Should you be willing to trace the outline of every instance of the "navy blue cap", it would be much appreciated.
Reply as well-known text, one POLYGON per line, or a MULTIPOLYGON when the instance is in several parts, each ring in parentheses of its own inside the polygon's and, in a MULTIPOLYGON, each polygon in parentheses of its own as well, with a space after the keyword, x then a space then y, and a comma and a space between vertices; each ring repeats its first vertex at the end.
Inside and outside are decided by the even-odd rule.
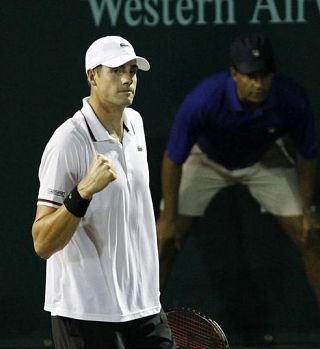
POLYGON ((272 46, 268 39, 258 34, 246 34, 234 40, 230 47, 230 61, 231 65, 235 66, 238 71, 243 74, 248 74, 257 72, 262 71, 267 72, 271 72, 275 71, 275 65, 272 46))

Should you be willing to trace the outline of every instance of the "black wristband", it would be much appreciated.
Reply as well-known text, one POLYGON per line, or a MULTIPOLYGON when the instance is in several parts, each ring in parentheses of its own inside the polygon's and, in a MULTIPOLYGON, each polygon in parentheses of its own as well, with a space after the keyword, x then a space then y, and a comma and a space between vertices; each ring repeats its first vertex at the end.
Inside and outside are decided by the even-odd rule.
POLYGON ((92 200, 87 200, 82 198, 80 195, 76 186, 67 196, 64 201, 64 205, 70 213, 80 218, 84 216, 91 201, 92 200))

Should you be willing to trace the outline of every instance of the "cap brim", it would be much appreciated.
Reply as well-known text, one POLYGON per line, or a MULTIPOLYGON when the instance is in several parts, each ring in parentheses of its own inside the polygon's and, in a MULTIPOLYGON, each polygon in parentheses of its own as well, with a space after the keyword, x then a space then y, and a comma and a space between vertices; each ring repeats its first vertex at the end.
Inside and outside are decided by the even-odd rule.
POLYGON ((254 62, 244 62, 237 64, 236 65, 237 70, 241 73, 244 74, 248 74, 257 72, 263 70, 270 70, 270 67, 266 62, 262 61, 258 61, 254 62))
POLYGON ((146 71, 150 70, 150 65, 148 61, 144 58, 139 56, 129 55, 122 55, 124 56, 119 56, 110 60, 109 60, 102 62, 102 64, 111 68, 115 68, 121 66, 126 63, 132 60, 136 60, 138 68, 144 71, 146 71))

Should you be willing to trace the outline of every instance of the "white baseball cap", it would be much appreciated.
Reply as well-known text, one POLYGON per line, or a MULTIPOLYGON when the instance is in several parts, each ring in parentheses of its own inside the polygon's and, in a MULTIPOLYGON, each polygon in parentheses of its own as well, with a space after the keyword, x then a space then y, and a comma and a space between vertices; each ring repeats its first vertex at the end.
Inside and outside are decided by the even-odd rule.
POLYGON ((132 60, 136 60, 138 68, 147 72, 150 68, 150 63, 144 58, 136 55, 134 50, 132 46, 128 41, 123 38, 119 36, 106 36, 101 38, 94 41, 88 49, 85 56, 85 66, 86 72, 90 69, 92 69, 100 65, 104 65, 111 68, 115 68, 120 66, 132 60))

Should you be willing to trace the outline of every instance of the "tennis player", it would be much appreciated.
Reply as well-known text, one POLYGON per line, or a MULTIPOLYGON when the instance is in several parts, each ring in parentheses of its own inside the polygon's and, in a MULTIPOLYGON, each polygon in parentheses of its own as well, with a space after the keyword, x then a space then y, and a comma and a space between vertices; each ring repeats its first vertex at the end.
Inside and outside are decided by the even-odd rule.
POLYGON ((46 146, 41 161, 39 172, 40 185, 36 215, 32 230, 35 252, 47 261, 45 310, 51 313, 53 338, 56 349, 99 349, 128 348, 145 349, 176 348, 165 314, 161 309, 159 298, 158 252, 153 207, 149 187, 149 177, 146 145, 142 119, 138 112, 129 107, 133 101, 136 90, 138 70, 150 70, 149 62, 144 58, 137 56, 131 44, 121 36, 105 36, 93 42, 86 52, 85 69, 90 89, 90 97, 84 98, 82 108, 56 130, 46 146))

